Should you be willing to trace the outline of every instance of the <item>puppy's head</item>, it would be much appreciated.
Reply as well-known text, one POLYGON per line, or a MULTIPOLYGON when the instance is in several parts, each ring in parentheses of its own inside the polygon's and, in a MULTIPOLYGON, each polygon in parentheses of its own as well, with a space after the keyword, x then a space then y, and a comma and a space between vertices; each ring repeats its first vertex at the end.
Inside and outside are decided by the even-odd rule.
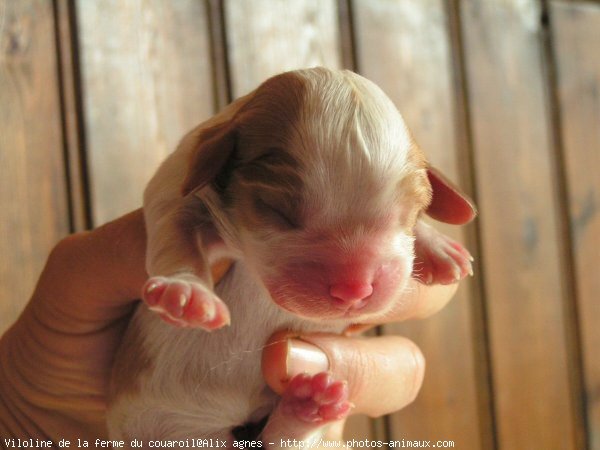
POLYGON ((261 279, 276 303, 283 308, 305 318, 317 320, 361 320, 387 312, 409 281, 413 263, 413 229, 419 214, 430 204, 431 192, 424 156, 412 139, 400 115, 392 103, 376 85, 353 73, 318 68, 281 74, 268 80, 236 106, 236 113, 199 133, 189 171, 182 189, 184 195, 194 192, 203 199, 228 243, 240 251, 261 279))

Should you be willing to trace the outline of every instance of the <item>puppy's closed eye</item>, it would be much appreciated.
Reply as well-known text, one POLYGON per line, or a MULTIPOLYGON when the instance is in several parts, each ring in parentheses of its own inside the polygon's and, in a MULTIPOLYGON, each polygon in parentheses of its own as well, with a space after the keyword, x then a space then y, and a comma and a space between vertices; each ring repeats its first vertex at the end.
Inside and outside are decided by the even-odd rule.
POLYGON ((282 148, 271 148, 260 156, 249 161, 241 161, 238 171, 240 178, 240 182, 247 187, 262 186, 269 189, 280 190, 290 192, 297 192, 302 188, 303 182, 299 172, 298 162, 282 148))
POLYGON ((282 206, 275 206, 278 204, 270 200, 266 200, 260 195, 254 199, 254 206, 258 214, 267 218, 281 230, 290 230, 297 229, 300 227, 298 218, 288 209, 282 206))

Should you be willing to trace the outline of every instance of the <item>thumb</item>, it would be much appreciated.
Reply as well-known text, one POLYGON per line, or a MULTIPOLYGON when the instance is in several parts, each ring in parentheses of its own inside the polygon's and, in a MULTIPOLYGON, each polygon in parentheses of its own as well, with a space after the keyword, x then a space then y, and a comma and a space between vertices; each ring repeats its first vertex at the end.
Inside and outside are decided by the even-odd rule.
POLYGON ((288 332, 279 332, 272 336, 263 352, 262 365, 263 375, 266 381, 273 390, 280 394, 284 391, 290 378, 300 373, 314 374, 325 371, 330 371, 335 379, 348 381, 349 399, 356 407, 353 412, 366 414, 374 417, 393 412, 403 408, 414 400, 422 384, 425 364, 421 351, 412 341, 398 336, 386 336, 370 338, 352 338, 330 335, 306 335, 299 337, 288 332))

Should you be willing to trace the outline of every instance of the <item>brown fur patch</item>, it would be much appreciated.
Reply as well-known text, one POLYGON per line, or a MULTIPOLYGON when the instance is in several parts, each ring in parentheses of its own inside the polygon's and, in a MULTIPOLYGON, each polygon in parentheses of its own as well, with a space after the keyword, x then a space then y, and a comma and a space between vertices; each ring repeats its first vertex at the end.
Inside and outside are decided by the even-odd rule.
POLYGON ((229 158, 234 148, 235 142, 235 136, 231 129, 230 125, 226 123, 217 125, 201 132, 198 137, 196 150, 191 155, 188 172, 186 175, 181 189, 184 196, 202 187, 214 179, 229 158))
POLYGON ((408 154, 408 164, 415 169, 404 177, 397 186, 400 198, 399 201, 414 205, 412 209, 407 212, 404 223, 404 228, 408 231, 412 231, 418 218, 427 208, 431 202, 432 198, 432 189, 426 173, 427 162, 425 155, 417 144, 413 143, 408 154))
POLYGON ((266 210, 256 207, 263 201, 296 221, 300 215, 300 200, 303 187, 302 168, 299 162, 289 151, 292 142, 301 137, 298 127, 305 94, 305 81, 297 73, 284 73, 268 80, 258 88, 254 97, 239 112, 235 120, 238 133, 238 140, 235 154, 236 164, 228 198, 237 203, 243 221, 254 227, 264 223, 269 218, 266 210))

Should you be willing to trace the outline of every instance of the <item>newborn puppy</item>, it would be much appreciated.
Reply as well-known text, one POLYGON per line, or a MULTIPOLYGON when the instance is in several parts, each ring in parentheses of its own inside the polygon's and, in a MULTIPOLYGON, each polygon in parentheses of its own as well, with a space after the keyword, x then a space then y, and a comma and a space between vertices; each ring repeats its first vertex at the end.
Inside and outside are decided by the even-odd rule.
POLYGON ((352 323, 379 321, 401 303, 412 273, 425 283, 451 283, 471 273, 470 255, 463 247, 420 221, 422 212, 439 213, 451 196, 456 216, 475 214, 467 200, 427 166, 425 157, 411 137, 395 106, 376 85, 351 72, 318 68, 285 73, 271 78, 186 135, 175 152, 164 162, 145 190, 144 209, 148 237, 147 268, 150 277, 143 290, 143 300, 132 320, 115 365, 109 419, 110 437, 126 439, 213 438, 225 439, 230 447, 247 424, 267 422, 261 435, 264 445, 284 439, 312 440, 320 436, 325 426, 348 415, 351 408, 344 380, 333 380, 328 373, 292 377, 281 399, 266 387, 259 370, 262 347, 275 330, 289 328, 301 333, 315 331, 338 333, 352 323), (210 267, 225 257, 236 262, 217 286, 213 286, 210 267))

